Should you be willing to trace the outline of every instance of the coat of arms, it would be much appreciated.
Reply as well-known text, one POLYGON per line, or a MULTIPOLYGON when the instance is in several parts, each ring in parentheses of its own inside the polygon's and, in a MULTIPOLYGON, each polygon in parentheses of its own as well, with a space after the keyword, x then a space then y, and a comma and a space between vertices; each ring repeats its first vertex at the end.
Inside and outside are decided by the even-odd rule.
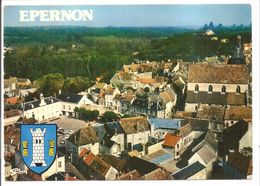
POLYGON ((22 124, 21 127, 21 138, 20 151, 24 162, 29 169, 34 172, 38 174, 42 174, 44 172, 48 170, 53 163, 55 159, 56 155, 56 140, 57 142, 56 132, 57 126, 54 124, 22 124))

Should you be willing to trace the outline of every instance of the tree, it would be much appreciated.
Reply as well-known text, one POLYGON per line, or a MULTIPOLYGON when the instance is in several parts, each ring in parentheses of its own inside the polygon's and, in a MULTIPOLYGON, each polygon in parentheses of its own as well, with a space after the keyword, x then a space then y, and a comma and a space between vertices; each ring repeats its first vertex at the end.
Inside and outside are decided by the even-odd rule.
POLYGON ((82 91, 84 91, 88 88, 90 87, 90 82, 89 78, 85 78, 78 76, 76 77, 69 77, 65 79, 64 84, 62 89, 64 90, 62 91, 73 93, 78 93, 82 91))
POLYGON ((99 111, 95 110, 91 111, 92 110, 88 110, 84 108, 78 108, 77 106, 74 110, 76 114, 77 118, 87 121, 90 121, 97 120, 97 119, 99 115, 99 111))
POLYGON ((117 113, 116 115, 113 111, 107 111, 103 114, 102 119, 102 121, 105 122, 111 122, 117 119, 118 119, 117 113))
POLYGON ((62 88, 64 83, 63 76, 59 73, 56 73, 52 74, 48 74, 37 80, 36 81, 36 86, 40 92, 47 96, 56 96, 62 88))

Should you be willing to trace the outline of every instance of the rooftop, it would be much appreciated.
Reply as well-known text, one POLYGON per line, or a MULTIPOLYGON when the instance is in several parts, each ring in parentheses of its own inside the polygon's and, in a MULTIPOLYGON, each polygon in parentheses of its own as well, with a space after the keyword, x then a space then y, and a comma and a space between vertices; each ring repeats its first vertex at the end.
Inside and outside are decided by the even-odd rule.
POLYGON ((225 110, 226 109, 222 106, 209 106, 203 105, 202 107, 198 109, 197 118, 204 119, 212 120, 223 121, 225 110))
POLYGON ((165 137, 164 136, 164 141, 163 145, 166 146, 171 147, 175 147, 175 146, 179 141, 181 138, 181 136, 177 136, 167 133, 165 137))
POLYGON ((227 108, 225 114, 224 119, 227 120, 242 120, 240 119, 251 120, 252 118, 252 107, 239 106, 235 107, 236 106, 227 108))
POLYGON ((228 164, 229 164, 240 172, 245 175, 252 175, 252 159, 251 159, 248 157, 247 157, 240 153, 236 152, 232 153, 231 152, 228 156, 228 164))
POLYGON ((57 98, 64 102, 79 103, 83 96, 84 95, 73 94, 67 93, 63 93, 59 95, 58 94, 57 98))
POLYGON ((202 170, 205 169, 205 166, 203 165, 198 161, 182 169, 176 173, 172 174, 173 179, 178 180, 185 180, 189 178, 202 170))
POLYGON ((210 94, 207 92, 203 92, 201 91, 197 93, 195 93, 192 91, 188 91, 187 94, 186 102, 189 103, 196 103, 207 104, 226 105, 245 105, 246 103, 246 94, 244 93, 237 94, 235 93, 229 93, 221 94, 221 92, 214 92, 210 94))
POLYGON ((94 143, 98 142, 99 139, 97 134, 95 130, 94 131, 93 127, 84 127, 86 128, 82 128, 77 131, 68 138, 68 142, 69 141, 72 143, 77 145, 78 146, 86 145, 87 144, 94 143))
MULTIPOLYGON (((35 108, 40 107, 41 100, 37 100, 35 101, 25 102, 24 105, 24 109, 25 111, 30 110, 35 108)), ((49 105, 60 101, 60 100, 53 97, 47 97, 49 98, 44 98, 44 103, 45 101, 46 105, 49 105)))
POLYGON ((248 69, 246 65, 239 65, 223 64, 219 65, 217 64, 191 64, 189 67, 189 73, 188 82, 191 83, 211 83, 232 84, 248 84, 249 80, 249 74, 248 69))
POLYGON ((160 168, 157 169, 149 173, 144 175, 141 179, 148 180, 171 180, 172 178, 169 172, 164 170, 160 168))
POLYGON ((126 134, 131 134, 140 132, 149 131, 150 129, 150 125, 147 119, 143 117, 133 117, 129 118, 123 118, 120 120, 120 124, 123 129, 124 130, 126 134))
POLYGON ((154 127, 154 129, 159 129, 157 128, 166 129, 179 129, 180 125, 181 127, 181 121, 182 123, 183 119, 167 119, 155 118, 153 119, 149 119, 149 121, 154 127))

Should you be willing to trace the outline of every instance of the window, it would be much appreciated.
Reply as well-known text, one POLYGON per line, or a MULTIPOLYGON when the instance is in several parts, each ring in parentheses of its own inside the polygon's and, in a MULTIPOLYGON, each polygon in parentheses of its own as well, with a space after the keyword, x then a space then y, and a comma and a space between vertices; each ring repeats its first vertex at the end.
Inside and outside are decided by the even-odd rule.
POLYGON ((236 89, 236 93, 239 94, 240 94, 241 90, 240 86, 238 85, 236 89))
POLYGON ((71 106, 67 107, 70 109, 68 110, 71 110, 71 106))
POLYGON ((38 140, 36 140, 36 145, 38 142, 38 140))
POLYGON ((209 93, 212 93, 213 91, 213 86, 211 85, 209 85, 208 90, 209 93))
POLYGON ((62 162, 58 162, 58 167, 61 168, 62 166, 62 162))
POLYGON ((177 152, 177 156, 179 156, 179 152, 177 152))
POLYGON ((221 93, 223 93, 221 94, 226 93, 226 86, 223 85, 222 88, 221 93))
POLYGON ((63 105, 63 109, 65 109, 65 105, 63 105))
POLYGON ((177 144, 177 148, 179 148, 179 144, 177 144))
POLYGON ((199 91, 199 87, 196 83, 195 88, 195 92, 198 92, 199 91))
POLYGON ((41 140, 39 140, 39 145, 41 142, 41 140))

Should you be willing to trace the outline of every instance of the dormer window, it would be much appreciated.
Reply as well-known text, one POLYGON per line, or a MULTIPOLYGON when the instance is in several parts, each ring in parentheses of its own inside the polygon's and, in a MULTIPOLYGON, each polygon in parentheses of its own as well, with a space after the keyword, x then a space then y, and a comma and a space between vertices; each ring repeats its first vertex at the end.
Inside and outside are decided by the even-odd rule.
POLYGON ((223 85, 221 91, 222 94, 225 94, 226 92, 226 86, 223 85))
POLYGON ((239 85, 238 85, 236 89, 236 93, 239 94, 241 93, 241 89, 239 85))
POLYGON ((212 93, 213 91, 213 86, 211 85, 209 85, 208 89, 208 93, 212 93))
POLYGON ((195 88, 195 93, 198 93, 199 91, 199 87, 196 83, 195 88))

